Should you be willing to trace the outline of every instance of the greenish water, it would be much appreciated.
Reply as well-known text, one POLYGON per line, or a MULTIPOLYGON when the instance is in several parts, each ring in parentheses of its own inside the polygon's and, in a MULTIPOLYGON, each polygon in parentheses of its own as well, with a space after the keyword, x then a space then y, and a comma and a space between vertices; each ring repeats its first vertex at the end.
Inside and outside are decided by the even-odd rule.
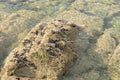
MULTIPOLYGON (((103 34, 103 36, 100 36, 100 40, 98 37, 98 41, 103 41, 104 42, 100 44, 104 44, 106 45, 102 45, 102 49, 106 49, 107 42, 113 43, 110 37, 110 41, 109 39, 109 35, 113 35, 112 36, 116 41, 117 46, 120 42, 120 0, 0 0, 0 62, 2 62, 8 53, 17 46, 20 42, 34 26, 40 22, 47 22, 54 18, 62 18, 68 21, 71 21, 79 25, 84 25, 93 29, 100 29, 100 34, 103 34), (102 38, 106 36, 105 40, 102 38), (108 41, 104 41, 108 39, 108 41)), ((96 64, 100 62, 99 61, 98 59, 99 55, 97 55, 97 58, 89 57, 92 55, 93 57, 94 50, 92 52, 88 50, 86 50, 86 54, 81 54, 83 55, 80 60, 78 58, 78 64, 75 64, 75 67, 71 68, 68 74, 63 77, 63 80, 119 80, 120 78, 115 79, 111 79, 108 73, 107 72, 106 68, 103 67, 107 65, 101 64, 96 64), (92 54, 88 56, 89 53, 92 54), (84 56, 87 55, 88 57, 84 56)), ((82 44, 84 44, 84 47, 86 47, 87 43, 83 43, 88 40, 84 39, 82 44)), ((91 35, 90 30, 92 29, 90 29, 87 34, 91 35)), ((93 41, 94 42, 96 46, 99 42, 98 43, 93 41)), ((90 46, 93 45, 93 44, 90 44, 90 46)))
POLYGON ((52 20, 50 19, 54 18, 65 10, 67 10, 71 4, 75 0, 67 0, 63 1, 59 0, 0 0, 0 30, 1 34, 0 39, 0 54, 4 54, 7 53, 17 45, 25 36, 30 30, 33 27, 38 23, 40 22, 52 20))

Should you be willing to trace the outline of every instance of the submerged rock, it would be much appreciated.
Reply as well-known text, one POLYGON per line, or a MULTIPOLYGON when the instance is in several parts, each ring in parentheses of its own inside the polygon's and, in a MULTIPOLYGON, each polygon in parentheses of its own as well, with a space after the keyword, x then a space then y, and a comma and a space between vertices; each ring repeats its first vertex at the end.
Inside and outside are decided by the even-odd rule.
POLYGON ((118 45, 112 55, 109 60, 109 66, 108 71, 110 75, 112 80, 119 80, 120 78, 120 66, 119 68, 120 64, 120 45, 118 45))
POLYGON ((30 31, 26 38, 21 42, 19 46, 12 51, 6 59, 5 62, 4 66, 1 73, 1 80, 15 80, 18 78, 24 80, 59 80, 62 76, 66 74, 66 72, 73 64, 77 57, 76 47, 74 43, 78 35, 78 32, 82 30, 82 28, 74 24, 61 20, 54 20, 47 24, 39 24, 34 28, 30 31))
POLYGON ((13 50, 7 58, 4 67, 2 71, 2 80, 8 78, 8 80, 13 79, 11 80, 17 79, 28 80, 26 79, 35 80, 44 80, 49 79, 53 80, 63 76, 62 80, 119 80, 120 78, 119 73, 120 75, 119 64, 119 52, 120 34, 119 23, 120 19, 119 17, 120 9, 119 0, 69 0, 64 1, 58 0, 43 0, 45 1, 37 0, 0 0, 0 39, 0 53, 8 53, 8 51, 12 49, 20 42, 20 46, 13 50), (81 25, 85 29, 80 31, 78 29, 74 35, 75 30, 71 30, 69 23, 62 21, 64 20, 53 21, 49 24, 43 23, 34 28, 22 42, 21 41, 30 29, 40 21, 48 21, 52 18, 55 18, 56 16, 61 19, 63 19, 75 23, 71 25, 75 28, 74 24, 81 25), (69 69, 68 64, 72 64, 76 58, 77 59, 74 65, 69 69), (77 57, 76 56, 73 52, 77 53, 77 57), (60 25, 64 25, 63 27, 60 25), (41 25, 41 27, 38 26, 41 25))
MULTIPOLYGON (((3 40, 5 41, 3 42, 0 42, 0 46, 4 46, 2 47, 0 47, 0 53, 3 57, 3 59, 7 56, 10 51, 16 47, 31 29, 33 27, 40 22, 48 21, 55 17, 60 13, 67 9, 71 4, 75 0, 60 1, 62 0, 44 0, 0 0, 0 32, 4 32, 3 33, 7 35, 1 37, 4 37, 0 39, 3 40), (6 40, 3 39, 6 38, 6 40), (6 54, 6 56, 3 55, 6 54), (6 37, 9 36, 8 38, 6 37)), ((1 33, 0 34, 1 35, 1 33)))

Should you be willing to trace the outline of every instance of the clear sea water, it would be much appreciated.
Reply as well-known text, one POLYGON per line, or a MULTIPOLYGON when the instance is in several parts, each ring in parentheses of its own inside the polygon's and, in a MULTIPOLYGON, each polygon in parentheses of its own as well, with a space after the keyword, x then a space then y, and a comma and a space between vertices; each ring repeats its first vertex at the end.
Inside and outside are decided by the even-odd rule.
MULTIPOLYGON (((0 0, 0 62, 2 62, 5 57, 11 50, 15 48, 26 35, 30 30, 33 27, 38 23, 41 22, 46 22, 56 17, 65 11, 74 10, 72 9, 79 11, 80 14, 91 17, 100 18, 101 21, 102 19, 103 25, 100 27, 102 27, 107 30, 106 31, 106 32, 110 32, 116 34, 116 36, 119 36, 120 28, 120 0, 0 0)), ((92 76, 99 76, 97 72, 93 70, 93 73, 87 74, 87 77, 88 75, 90 79, 87 79, 89 78, 80 74, 75 73, 77 74, 73 77, 75 78, 69 77, 65 78, 65 80, 74 80, 72 79, 81 80, 94 80, 94 78, 92 78, 90 74, 92 74, 92 76), (81 77, 86 77, 85 79, 81 77), (81 75, 79 78, 78 75, 81 75)), ((109 77, 105 77, 108 75, 104 73, 103 77, 104 77, 103 79, 101 78, 100 80, 110 80, 109 77)), ((87 21, 88 21, 88 17, 87 19, 83 19, 87 21)), ((102 70, 100 74, 101 76, 102 74, 102 70)), ((93 24, 95 23, 91 23, 89 24, 93 24)), ((81 17, 84 18, 86 17, 81 17)), ((71 77, 71 74, 70 75, 71 77)))

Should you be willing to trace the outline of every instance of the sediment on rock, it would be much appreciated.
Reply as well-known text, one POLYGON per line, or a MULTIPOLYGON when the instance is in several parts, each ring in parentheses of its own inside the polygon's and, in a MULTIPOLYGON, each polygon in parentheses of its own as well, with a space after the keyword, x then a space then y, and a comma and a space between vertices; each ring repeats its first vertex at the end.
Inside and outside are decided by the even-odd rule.
POLYGON ((47 24, 45 23, 38 24, 36 27, 31 30, 25 39, 21 42, 19 46, 12 51, 6 59, 5 62, 4 66, 2 70, 1 76, 1 80, 15 80, 19 78, 19 79, 26 80, 59 80, 66 72, 69 68, 69 67, 73 65, 73 64, 77 58, 77 55, 75 43, 74 43, 78 35, 78 32, 82 30, 82 28, 76 25, 63 20, 52 20, 51 22, 47 24))

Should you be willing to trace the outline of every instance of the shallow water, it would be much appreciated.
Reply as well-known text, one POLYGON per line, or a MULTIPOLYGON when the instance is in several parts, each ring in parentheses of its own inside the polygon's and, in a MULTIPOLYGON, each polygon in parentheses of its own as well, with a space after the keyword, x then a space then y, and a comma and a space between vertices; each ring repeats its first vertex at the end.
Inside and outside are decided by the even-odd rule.
MULTIPOLYGON (((116 45, 118 45, 120 41, 120 15, 120 0, 63 0, 14 0, 0 0, 0 60, 2 61, 6 55, 20 43, 20 42, 27 34, 31 29, 33 27, 40 22, 46 22, 54 18, 60 18, 57 16, 62 16, 64 20, 65 19, 69 21, 72 21, 79 25, 83 25, 97 29, 99 27, 101 31, 100 35, 101 34, 105 34, 105 36, 105 38, 107 34, 108 39, 109 41, 109 34, 113 34, 112 35, 117 41, 116 40, 116 45)), ((101 58, 97 54, 97 58, 92 59, 95 54, 90 54, 95 52, 93 49, 92 53, 90 50, 86 50, 86 54, 83 53, 79 54, 83 56, 78 59, 78 60, 74 67, 69 70, 67 74, 62 78, 65 80, 112 80, 106 70, 103 69, 106 64, 101 64, 103 63, 101 58), (94 76, 96 77, 91 77, 94 76)), ((92 43, 88 46, 89 42, 89 40, 85 39, 84 38, 81 45, 84 45, 82 49, 80 50, 83 50, 88 47, 92 46, 94 42, 97 46, 97 40, 92 43)), ((104 36, 100 36, 100 40, 99 38, 98 41, 103 41, 101 44, 105 44, 103 38, 104 36)), ((91 32, 88 30, 89 32, 84 32, 86 33, 88 37, 92 35, 92 33, 88 33, 91 32)), ((103 45, 102 45, 103 49, 106 48, 107 42, 107 40, 104 48, 103 45)), ((82 35, 86 36, 84 33, 82 35)), ((115 79, 118 80, 120 79, 115 79)))
POLYGON ((9 53, 7 52, 11 50, 20 42, 15 43, 16 41, 21 41, 30 30, 33 26, 34 27, 37 23, 51 20, 51 19, 56 17, 59 14, 63 12, 63 11, 68 9, 72 2, 74 2, 74 0, 67 0, 63 1, 59 0, 0 0, 0 33, 1 31, 0 40, 1 38, 0 47, 0 52, 1 54, 5 53, 3 54, 9 53), (19 35, 20 33, 20 37, 19 35), (21 33, 22 32, 24 33, 21 33), (18 37, 18 40, 17 39, 18 37))

